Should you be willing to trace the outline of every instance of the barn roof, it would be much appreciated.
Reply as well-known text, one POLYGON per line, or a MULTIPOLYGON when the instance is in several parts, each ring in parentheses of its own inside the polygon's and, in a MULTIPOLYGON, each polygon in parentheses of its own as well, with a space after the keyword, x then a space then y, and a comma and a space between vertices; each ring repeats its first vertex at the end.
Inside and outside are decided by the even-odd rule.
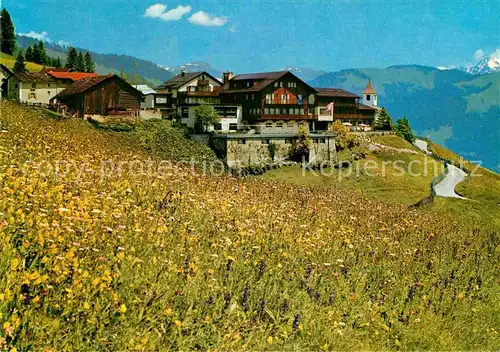
POLYGON ((345 97, 356 98, 360 98, 358 95, 354 94, 342 89, 334 88, 313 88, 317 91, 317 95, 321 97, 345 97))
POLYGON ((273 72, 264 72, 258 73, 242 74, 236 75, 230 80, 273 80, 273 81, 280 78, 289 72, 290 71, 275 71, 273 72))
POLYGON ((69 79, 73 81, 81 80, 82 78, 95 77, 98 75, 96 73, 78 72, 60 71, 50 70, 45 72, 47 72, 47 73, 55 78, 62 79, 69 79))
POLYGON ((56 95, 53 99, 57 99, 73 95, 82 93, 93 87, 98 84, 112 78, 119 79, 127 85, 138 93, 142 95, 142 93, 120 77, 116 75, 112 74, 97 76, 84 78, 74 82, 74 83, 56 95))
POLYGON ((200 71, 196 72, 189 72, 181 73, 175 76, 171 79, 165 82, 156 88, 157 90, 169 88, 175 89, 179 88, 190 81, 203 74, 208 76, 219 83, 222 84, 219 80, 215 78, 211 75, 205 71, 200 71))
POLYGON ((74 82, 74 83, 56 95, 54 98, 60 98, 72 95, 81 93, 98 84, 114 76, 119 77, 115 75, 105 75, 103 76, 87 77, 74 82))

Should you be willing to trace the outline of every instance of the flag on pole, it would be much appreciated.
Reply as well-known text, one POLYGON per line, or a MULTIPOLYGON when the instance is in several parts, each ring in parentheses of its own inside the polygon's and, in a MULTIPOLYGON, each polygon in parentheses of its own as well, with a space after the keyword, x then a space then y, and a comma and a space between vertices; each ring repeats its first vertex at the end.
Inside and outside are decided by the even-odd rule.
POLYGON ((327 111, 333 113, 334 111, 334 102, 329 103, 326 107, 327 111))

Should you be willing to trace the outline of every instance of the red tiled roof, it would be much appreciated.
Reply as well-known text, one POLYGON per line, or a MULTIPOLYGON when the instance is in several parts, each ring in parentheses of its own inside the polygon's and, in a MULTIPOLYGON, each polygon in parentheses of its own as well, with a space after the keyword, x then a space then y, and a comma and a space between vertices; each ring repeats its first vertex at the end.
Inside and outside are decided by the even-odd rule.
POLYGON ((364 91, 363 90, 363 94, 376 94, 376 92, 371 83, 371 81, 370 79, 364 91))
POLYGON ((76 94, 81 93, 98 84, 116 75, 109 74, 111 75, 99 76, 90 77, 79 79, 81 80, 76 81, 70 86, 59 93, 54 97, 55 99, 64 97, 76 94))
POLYGON ((346 97, 359 98, 359 96, 355 94, 349 92, 342 89, 334 88, 313 88, 318 92, 317 94, 318 96, 323 97, 346 97))
POLYGON ((69 79, 73 81, 76 81, 85 78, 91 77, 95 77, 98 75, 95 73, 78 72, 74 72, 60 71, 51 70, 46 72, 48 73, 48 74, 56 78, 61 79, 69 79))

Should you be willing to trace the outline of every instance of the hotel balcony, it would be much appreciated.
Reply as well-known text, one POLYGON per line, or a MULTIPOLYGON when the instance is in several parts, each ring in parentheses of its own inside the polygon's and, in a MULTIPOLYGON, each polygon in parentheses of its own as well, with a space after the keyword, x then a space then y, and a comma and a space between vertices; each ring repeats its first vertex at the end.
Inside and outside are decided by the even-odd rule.
POLYGON ((316 109, 317 120, 320 121, 333 121, 333 114, 332 112, 327 110, 327 108, 319 107, 316 109))

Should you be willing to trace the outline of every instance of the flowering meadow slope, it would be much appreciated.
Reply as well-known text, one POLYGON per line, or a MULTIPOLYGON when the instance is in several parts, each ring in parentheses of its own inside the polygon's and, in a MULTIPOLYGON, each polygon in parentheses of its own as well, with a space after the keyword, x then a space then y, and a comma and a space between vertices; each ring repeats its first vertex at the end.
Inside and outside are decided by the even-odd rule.
POLYGON ((493 349, 499 345, 500 316, 498 274, 499 234, 425 211, 377 201, 347 190, 310 188, 263 180, 198 175, 186 167, 161 163, 121 134, 100 132, 81 120, 54 120, 9 103, 1 103, 0 171, 0 350, 121 350, 132 349, 267 350, 286 349, 493 349))

